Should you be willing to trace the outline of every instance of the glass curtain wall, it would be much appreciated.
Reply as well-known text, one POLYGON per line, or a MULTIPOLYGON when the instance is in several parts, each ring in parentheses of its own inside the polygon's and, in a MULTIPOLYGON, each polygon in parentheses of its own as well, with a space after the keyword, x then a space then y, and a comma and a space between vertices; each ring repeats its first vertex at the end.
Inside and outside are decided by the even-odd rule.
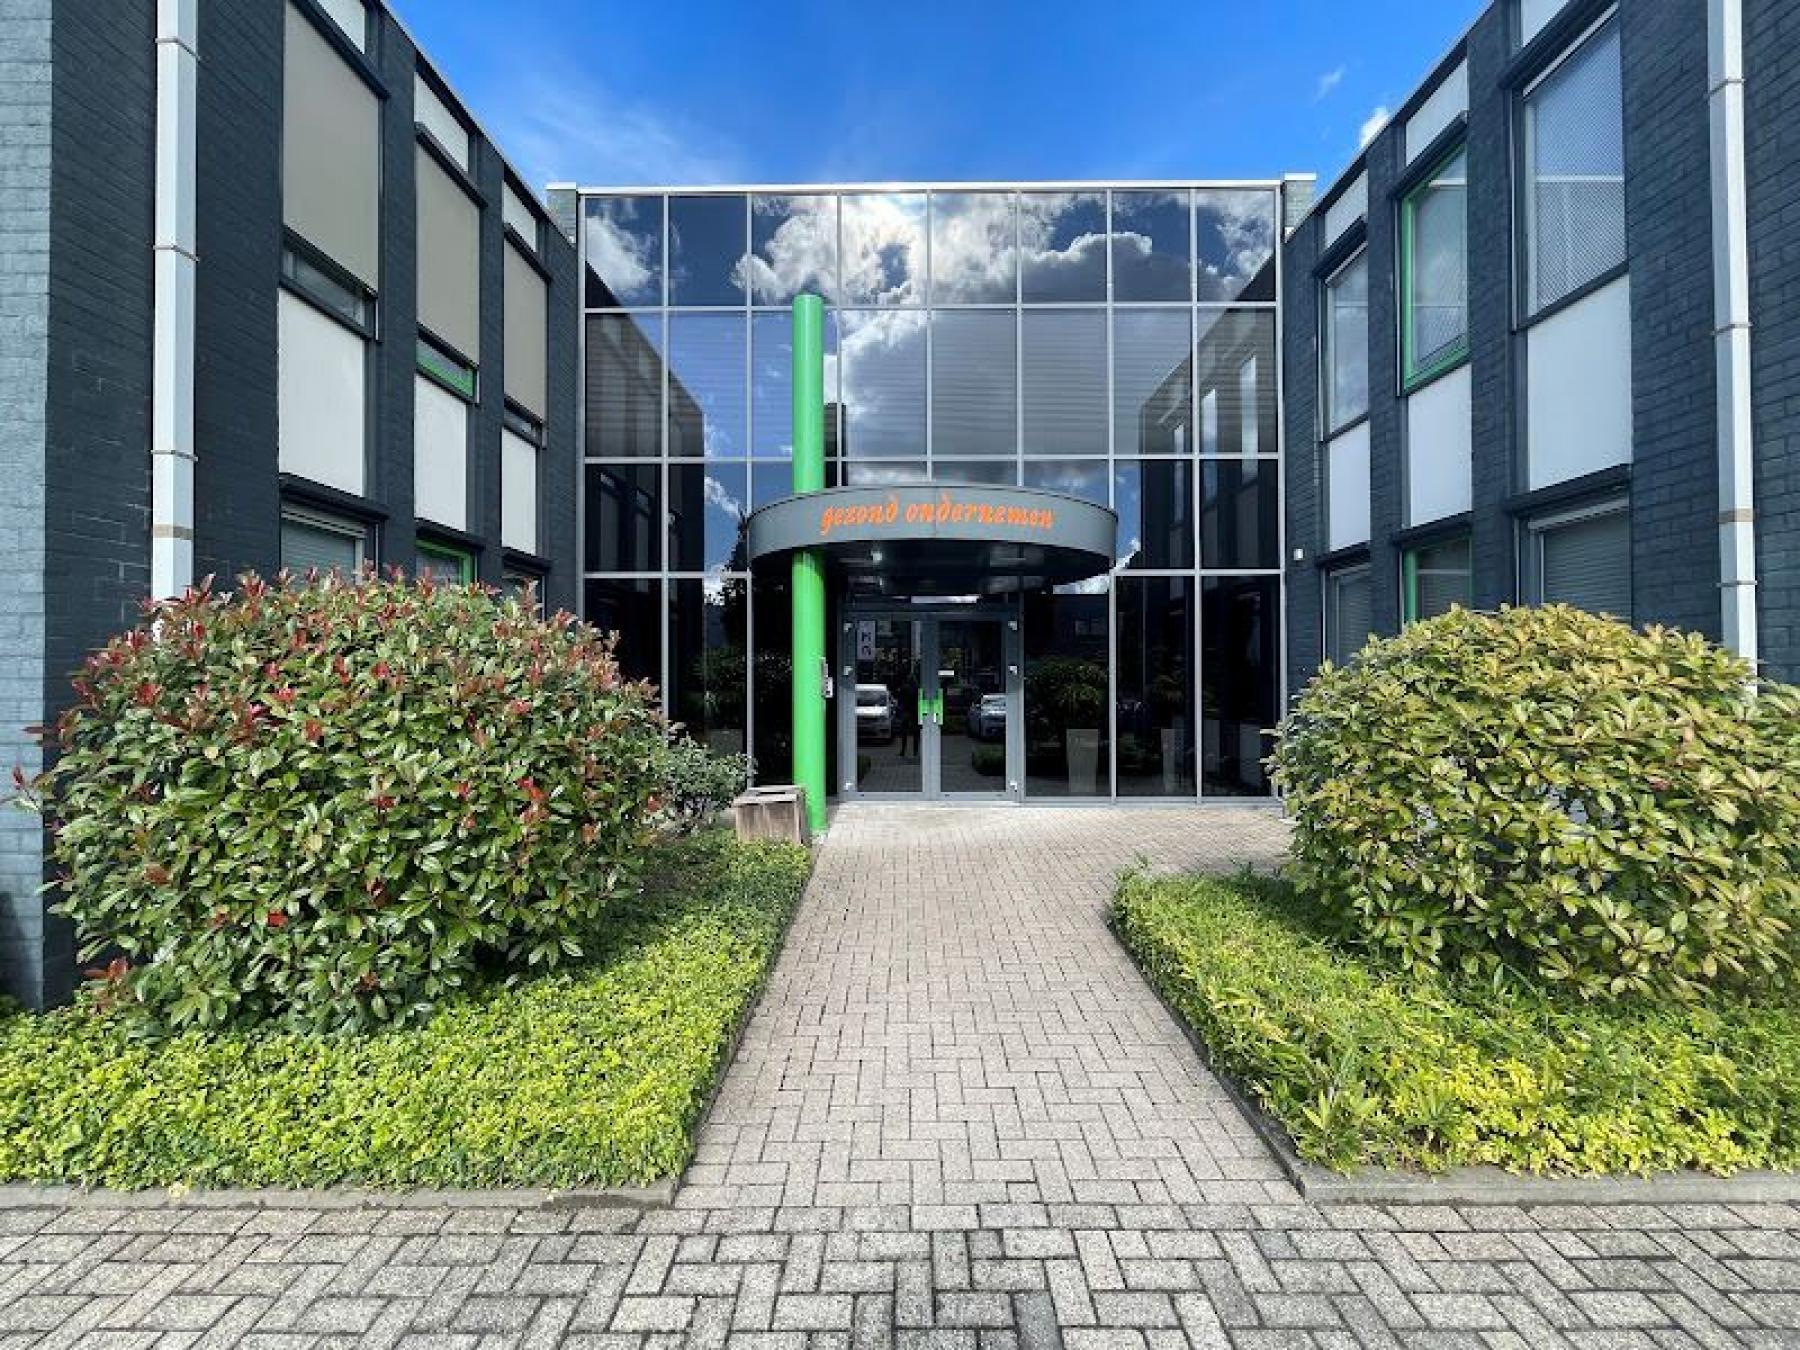
POLYGON ((585 195, 581 239, 585 270, 586 618, 619 630, 628 672, 660 682, 669 714, 711 745, 753 750, 765 781, 789 775, 786 578, 749 572, 743 528, 748 513, 791 489, 790 301, 804 291, 827 299, 828 485, 929 480, 1021 484, 1111 505, 1121 517, 1114 574, 1023 601, 1028 797, 1260 795, 1269 791, 1259 760, 1280 702, 1281 508, 1275 185, 1038 186, 585 195))

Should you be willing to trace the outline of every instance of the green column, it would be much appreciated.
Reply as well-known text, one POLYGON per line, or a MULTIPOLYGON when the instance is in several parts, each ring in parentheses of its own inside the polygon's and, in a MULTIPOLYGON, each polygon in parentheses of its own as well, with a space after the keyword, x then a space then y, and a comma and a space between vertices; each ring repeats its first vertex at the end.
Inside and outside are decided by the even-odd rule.
MULTIPOLYGON (((793 780, 805 789, 811 828, 815 833, 824 830, 827 820, 826 724, 827 710, 823 684, 826 673, 826 598, 823 559, 816 551, 801 551, 792 559, 793 780)), ((824 307, 821 297, 801 294, 793 301, 793 491, 796 496, 825 488, 824 405, 824 307)))

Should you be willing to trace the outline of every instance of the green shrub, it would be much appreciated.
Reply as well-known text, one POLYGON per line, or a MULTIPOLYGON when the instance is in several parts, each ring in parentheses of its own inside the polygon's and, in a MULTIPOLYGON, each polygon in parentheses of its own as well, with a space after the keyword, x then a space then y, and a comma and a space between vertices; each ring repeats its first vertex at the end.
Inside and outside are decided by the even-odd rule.
POLYGON ((750 776, 750 761, 743 755, 719 754, 684 735, 675 737, 669 744, 665 759, 664 814, 681 832, 691 831, 730 805, 747 787, 750 776))
POLYGON ((798 847, 738 844, 719 831, 653 848, 647 893, 618 902, 584 961, 508 988, 495 985, 447 999, 430 1022, 357 1036, 327 1036, 276 1029, 189 1031, 146 1042, 128 1019, 83 1007, 0 1019, 0 1179, 115 1186, 557 1186, 640 1184, 674 1175, 690 1155, 692 1134, 806 880, 809 856, 798 847))
POLYGON ((1640 1173, 1695 1168, 1724 1173, 1753 1168, 1800 1169, 1800 1006, 1788 1000, 1754 1004, 1719 996, 1702 1004, 1592 1003, 1455 977, 1407 972, 1340 947, 1285 884, 1261 877, 1150 879, 1140 874, 1123 881, 1115 909, 1116 926, 1152 981, 1204 1041, 1216 1065, 1239 1082, 1291 1133, 1302 1156, 1332 1166, 1442 1167, 1482 1164, 1540 1173, 1640 1173))
POLYGON ((1284 726, 1272 765, 1296 824, 1293 875, 1302 892, 1364 941, 1409 965, 1550 982, 1592 998, 1660 993, 1692 999, 1708 988, 1784 982, 1794 971, 1800 899, 1800 690, 1767 682, 1757 689, 1747 664, 1696 636, 1630 627, 1563 606, 1479 615, 1459 610, 1371 644, 1345 668, 1326 667, 1306 690, 1284 726))
POLYGON ((33 791, 55 824, 55 859, 66 876, 59 908, 78 924, 85 960, 118 951, 113 994, 160 1028, 238 1026, 271 1018, 314 1029, 411 1019, 468 981, 484 961, 515 969, 552 967, 582 955, 579 935, 631 887, 652 797, 659 787, 664 728, 647 688, 623 681, 607 639, 563 616, 547 622, 478 588, 375 581, 269 585, 248 577, 234 596, 200 592, 165 606, 93 657, 76 683, 78 702, 55 731, 61 758, 33 791))

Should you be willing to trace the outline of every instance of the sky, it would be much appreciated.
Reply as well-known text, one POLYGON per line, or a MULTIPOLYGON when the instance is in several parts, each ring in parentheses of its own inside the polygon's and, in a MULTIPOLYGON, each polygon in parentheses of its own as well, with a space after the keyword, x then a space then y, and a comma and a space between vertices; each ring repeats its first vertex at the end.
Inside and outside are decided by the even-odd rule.
POLYGON ((1327 185, 1481 11, 1488 0, 1132 0, 1081 6, 1058 0, 978 0, 899 7, 860 2, 677 0, 632 5, 596 0, 390 0, 416 37, 521 174, 539 188, 551 180, 605 186, 930 180, 1048 180, 1277 177, 1286 172, 1317 172, 1327 185))

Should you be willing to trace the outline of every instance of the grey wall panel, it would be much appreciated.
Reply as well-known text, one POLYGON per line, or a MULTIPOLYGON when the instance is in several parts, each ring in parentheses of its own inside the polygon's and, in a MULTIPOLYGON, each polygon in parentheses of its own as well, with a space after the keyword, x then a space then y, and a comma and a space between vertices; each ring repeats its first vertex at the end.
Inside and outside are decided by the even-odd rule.
POLYGON ((382 101, 292 4, 287 5, 282 153, 284 218, 288 226, 371 287, 379 288, 381 277, 379 262, 382 171, 381 139, 382 101))

